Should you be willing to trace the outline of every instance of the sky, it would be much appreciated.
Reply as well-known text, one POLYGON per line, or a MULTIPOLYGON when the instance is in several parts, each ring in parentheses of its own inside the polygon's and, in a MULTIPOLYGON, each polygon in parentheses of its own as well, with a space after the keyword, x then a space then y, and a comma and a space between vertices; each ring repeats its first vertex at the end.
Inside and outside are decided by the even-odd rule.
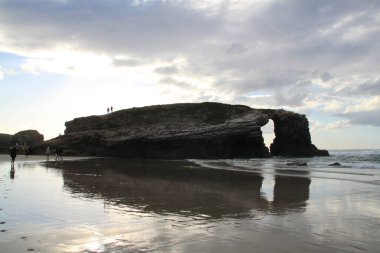
MULTIPOLYGON (((0 133, 13 134, 21 130, 36 129, 48 139, 64 134, 65 122, 77 117, 106 114, 107 107, 113 106, 114 110, 159 104, 207 101, 246 105, 255 108, 281 108, 304 114, 308 117, 312 140, 319 148, 332 149, 355 149, 380 148, 380 1, 372 0, 128 0, 0 0, 0 133)), ((273 139, 273 127, 268 126, 263 129, 267 144, 273 139)))

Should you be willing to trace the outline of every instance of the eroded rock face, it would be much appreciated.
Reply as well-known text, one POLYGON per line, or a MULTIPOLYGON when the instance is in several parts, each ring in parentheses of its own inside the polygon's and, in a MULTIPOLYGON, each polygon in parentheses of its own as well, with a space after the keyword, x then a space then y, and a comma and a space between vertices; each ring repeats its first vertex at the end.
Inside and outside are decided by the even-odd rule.
POLYGON ((36 130, 23 130, 25 131, 21 131, 13 135, 10 141, 10 145, 16 145, 16 143, 23 146, 32 146, 37 145, 43 142, 45 137, 36 130))
POLYGON ((282 156, 309 156, 322 155, 324 151, 319 151, 316 146, 312 144, 309 129, 309 124, 307 119, 305 115, 295 113, 283 110, 268 110, 268 116, 273 120, 274 126, 275 138, 273 142, 270 147, 271 154, 275 156, 281 155, 282 156))
POLYGON ((8 153, 9 145, 10 141, 12 137, 12 135, 8 134, 0 134, 0 153, 8 153))
POLYGON ((44 136, 41 134, 36 130, 25 130, 17 133, 13 135, 7 134, 0 134, 0 153, 9 153, 9 149, 11 145, 12 146, 18 145, 20 150, 22 150, 31 146, 40 145, 42 144, 44 140, 44 136))
MULTIPOLYGON (((150 106, 123 110, 106 115, 77 118, 66 123, 65 135, 48 141, 37 147, 42 153, 47 146, 54 148, 59 146, 63 148, 65 154, 122 157, 132 157, 173 159, 196 158, 233 158, 266 157, 270 155, 268 148, 264 144, 261 129, 271 118, 275 123, 275 128, 284 129, 287 121, 279 120, 275 117, 285 118, 289 115, 295 118, 293 126, 299 126, 296 130, 302 132, 298 137, 294 137, 295 144, 290 143, 291 151, 285 154, 297 156, 296 152, 306 150, 302 155, 313 155, 311 145, 317 150, 311 143, 307 120, 305 116, 285 111, 253 109, 242 105, 231 105, 216 103, 193 103, 150 106), (296 145, 304 145, 297 149, 292 147, 296 145), (299 119, 306 120, 306 126, 304 121, 297 123, 299 119), (307 140, 302 140, 303 135, 307 140)), ((282 137, 282 129, 277 142, 288 141, 282 137)), ((281 155, 282 149, 275 155, 281 155)))

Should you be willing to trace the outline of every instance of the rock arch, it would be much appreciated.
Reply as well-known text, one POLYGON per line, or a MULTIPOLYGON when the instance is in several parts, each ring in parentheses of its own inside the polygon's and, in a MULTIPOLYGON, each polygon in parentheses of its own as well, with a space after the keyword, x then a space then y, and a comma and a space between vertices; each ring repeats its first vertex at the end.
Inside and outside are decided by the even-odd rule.
POLYGON ((319 150, 316 146, 312 144, 311 139, 309 128, 309 124, 308 120, 305 115, 283 110, 264 110, 269 119, 273 120, 274 126, 274 131, 275 137, 272 144, 270 145, 270 149, 271 155, 276 156, 319 156, 328 155, 328 152, 325 150, 319 150))
POLYGON ((307 119, 305 115, 283 110, 263 109, 254 109, 247 106, 205 102, 207 103, 187 103, 151 106, 120 110, 111 114, 91 116, 75 119, 66 123, 65 135, 45 142, 37 147, 41 153, 48 147, 63 147, 65 154, 80 155, 109 156, 130 158, 137 157, 147 158, 170 159, 205 158, 212 159, 266 157, 270 155, 269 150, 265 145, 261 129, 271 119, 274 124, 275 139, 270 147, 271 155, 294 156, 304 156, 327 155, 327 151, 319 151, 311 142, 307 119))

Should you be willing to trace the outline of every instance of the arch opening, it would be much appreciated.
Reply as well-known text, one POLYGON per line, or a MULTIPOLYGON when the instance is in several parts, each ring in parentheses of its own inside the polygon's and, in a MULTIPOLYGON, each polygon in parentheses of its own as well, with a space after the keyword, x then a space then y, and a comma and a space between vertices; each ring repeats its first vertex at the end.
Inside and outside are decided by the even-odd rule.
POLYGON ((264 142, 266 147, 270 148, 270 146, 273 142, 275 137, 274 128, 274 123, 272 119, 269 119, 269 122, 264 126, 261 129, 264 140, 264 142))

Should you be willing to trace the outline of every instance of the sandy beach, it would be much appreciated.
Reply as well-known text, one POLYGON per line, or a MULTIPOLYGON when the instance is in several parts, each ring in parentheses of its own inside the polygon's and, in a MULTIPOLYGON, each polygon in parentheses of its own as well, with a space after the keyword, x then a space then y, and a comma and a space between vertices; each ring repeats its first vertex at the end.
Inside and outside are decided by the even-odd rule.
MULTIPOLYGON (((380 185, 351 179, 357 177, 348 170, 341 178, 322 169, 268 167, 263 159, 249 161, 255 165, 243 167, 248 161, 184 161, 101 159, 74 160, 67 157, 62 164, 46 163, 43 156, 17 157, 14 178, 10 177, 10 161, 8 155, 0 155, 0 252, 378 252, 380 233, 380 185), (204 162, 213 166, 204 167, 204 162), (220 169, 222 164, 227 169, 220 169), (348 171, 351 178, 346 177, 348 171)), ((373 182, 379 177, 378 172, 362 171, 360 177, 372 178, 367 182, 373 182)), ((278 160, 282 165, 286 161, 278 160)))

